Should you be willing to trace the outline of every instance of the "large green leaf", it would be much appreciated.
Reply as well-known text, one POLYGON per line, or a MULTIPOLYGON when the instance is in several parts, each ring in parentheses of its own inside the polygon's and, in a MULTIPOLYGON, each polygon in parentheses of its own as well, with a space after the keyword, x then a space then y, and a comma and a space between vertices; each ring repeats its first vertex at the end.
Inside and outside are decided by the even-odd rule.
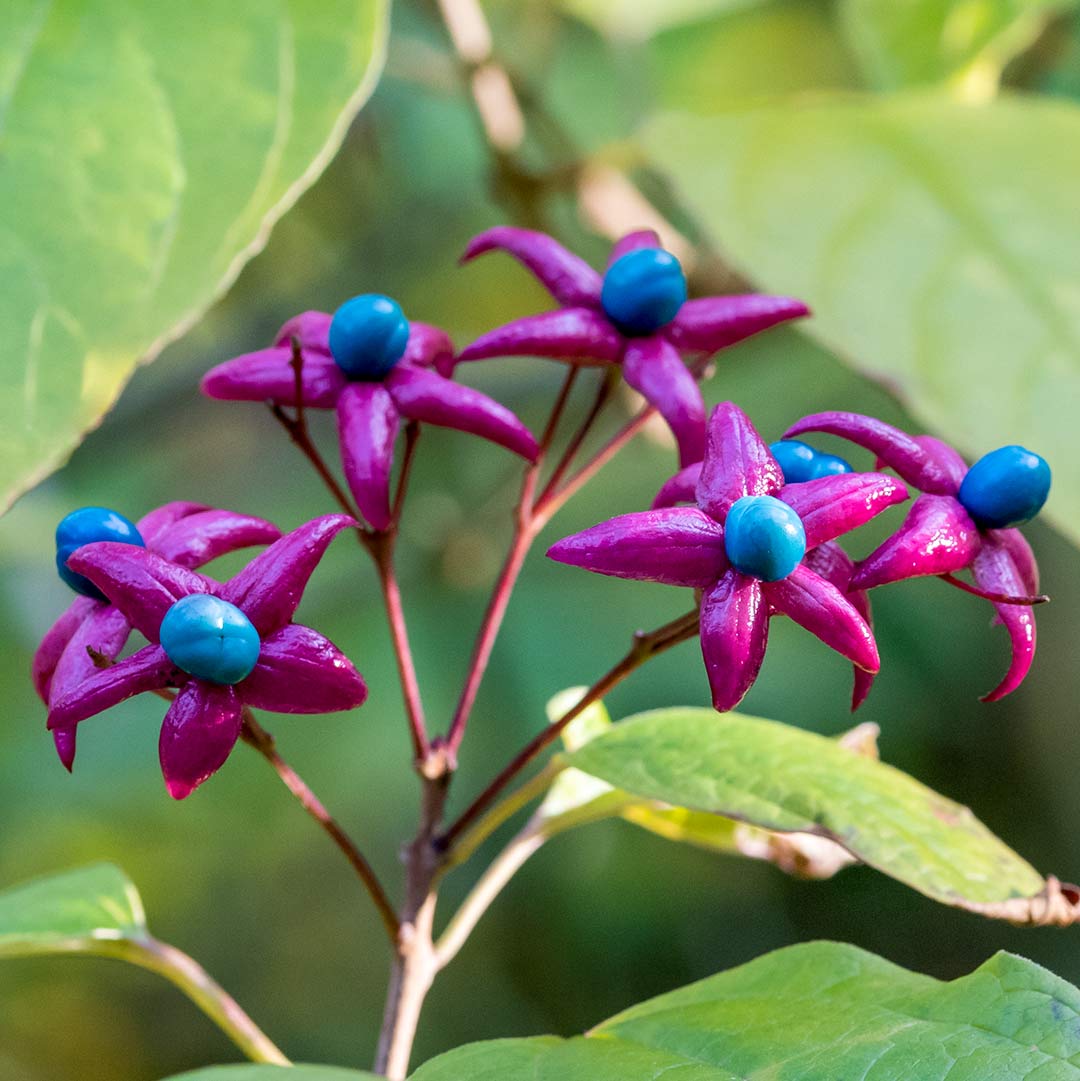
MULTIPOLYGON (((537 811, 534 822, 549 834, 606 817, 619 816, 633 824, 676 843, 684 843, 728 855, 741 855, 774 863, 785 872, 806 878, 829 878, 855 861, 852 855, 829 839, 804 833, 776 833, 706 811, 697 811, 621 792, 604 781, 571 766, 560 772, 537 811)), ((611 718, 602 700, 591 704, 562 731, 562 742, 571 753, 613 729, 611 718)), ((877 758, 877 725, 863 724, 843 734, 838 743, 850 753, 877 758)), ((548 718, 553 724, 588 691, 583 686, 565 689, 547 703, 548 718)))
POLYGON ((99 864, 31 882, 0 893, 0 958, 43 953, 93 951, 96 944, 146 935, 146 923, 141 901, 133 885, 120 869, 110 864, 99 864))
POLYGON ((389 0, 202 0, 181 4, 110 0, 89 4, 73 1, 9 0, 0 7, 0 334, 0 508, 57 466, 110 406, 140 359, 149 359, 190 324, 234 279, 244 262, 264 244, 271 225, 316 178, 342 139, 348 122, 373 88, 384 50, 389 0))
POLYGON ((967 79, 976 93, 993 92, 1006 62, 1033 43, 1050 15, 1075 5, 1075 0, 840 0, 841 20, 871 81, 879 87, 890 88, 944 82, 951 79, 967 79))
POLYGON ((718 117, 665 116, 645 135, 653 157, 671 172, 688 203, 734 262, 766 289, 802 296, 815 311, 806 328, 860 370, 894 388, 923 423, 976 456, 1011 441, 1026 444, 1050 459, 1056 479, 1046 513, 1074 540, 1080 541, 1080 457, 1075 450, 1075 414, 1080 395, 1080 209, 1075 193, 1080 182, 1080 108, 1052 101, 1003 99, 985 107, 967 107, 929 95, 767 108, 718 117))
POLYGON ((707 709, 684 708, 654 711, 628 719, 566 757, 569 764, 632 795, 699 812, 710 812, 773 831, 815 834, 839 844, 853 856, 930 897, 947 904, 1019 922, 1071 923, 1080 917, 1076 890, 1044 878, 993 834, 967 809, 936 793, 900 771, 871 758, 860 757, 833 740, 772 721, 731 713, 719 714, 707 709))
POLYGON ((328 1066, 298 1064, 286 1067, 249 1064, 210 1067, 174 1076, 164 1081, 383 1081, 379 1076, 366 1072, 328 1066))
POLYGON ((1034 963, 1002 952, 967 976, 946 983, 914 973, 851 946, 822 942, 788 948, 630 1009, 593 1029, 588 1036, 567 1040, 540 1038, 495 1041, 466 1046, 430 1061, 412 1075, 412 1081, 657 1081, 660 1077, 689 1081, 1050 1081, 1080 1080, 1080 991, 1034 963))

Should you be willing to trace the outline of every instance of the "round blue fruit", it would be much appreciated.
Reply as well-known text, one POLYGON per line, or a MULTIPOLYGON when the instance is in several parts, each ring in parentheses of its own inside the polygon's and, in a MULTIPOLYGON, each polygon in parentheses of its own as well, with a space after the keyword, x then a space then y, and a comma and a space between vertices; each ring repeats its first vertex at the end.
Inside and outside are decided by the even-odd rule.
POLYGON ((802 522, 794 510, 782 501, 770 496, 745 496, 732 505, 724 525, 726 554, 733 567, 743 573, 768 582, 784 579, 794 571, 806 551, 806 536, 802 522))
POLYGON ((235 605, 210 595, 194 594, 183 598, 171 606, 161 623, 159 635, 161 646, 175 665, 191 675, 218 684, 236 684, 248 676, 257 664, 261 646, 259 635, 247 616, 235 605))
POLYGON ((405 352, 410 332, 409 323, 399 305, 392 299, 380 294, 365 294, 346 301, 334 314, 329 331, 329 346, 335 362, 349 379, 359 381, 380 381, 400 361, 405 352))
POLYGON ((621 332, 628 336, 648 336, 671 322, 687 299, 687 285, 681 265, 674 255, 662 249, 640 248, 623 255, 610 266, 604 277, 600 302, 605 313, 621 332))
POLYGON ((1029 521, 1037 515, 1046 501, 1051 485, 1051 468, 1042 457, 1018 445, 1008 445, 990 452, 975 462, 963 479, 957 497, 976 523, 983 528, 1003 528, 1029 521))
POLYGON ((813 447, 799 440, 780 440, 769 445, 769 449, 783 472, 785 483, 800 483, 813 479, 814 460, 818 453, 813 447))
POLYGON ((781 440, 770 444, 769 449, 784 474, 785 483, 794 484, 833 475, 853 472, 851 465, 838 456, 822 452, 799 440, 781 440))
POLYGON ((854 468, 844 459, 836 455, 822 452, 816 452, 812 469, 812 476, 808 479, 817 479, 829 476, 852 473, 854 468))
POLYGON ((77 592, 97 600, 107 599, 90 580, 67 567, 67 561, 76 550, 86 544, 103 541, 126 543, 144 547, 145 543, 134 523, 110 508, 91 506, 73 511, 62 519, 55 530, 57 571, 63 581, 77 592))

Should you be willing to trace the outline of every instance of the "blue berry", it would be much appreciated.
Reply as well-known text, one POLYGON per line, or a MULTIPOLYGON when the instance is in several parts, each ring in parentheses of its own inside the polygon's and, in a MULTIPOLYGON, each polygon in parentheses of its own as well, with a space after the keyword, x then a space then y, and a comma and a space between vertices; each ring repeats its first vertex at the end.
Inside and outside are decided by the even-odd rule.
POLYGON ((144 547, 145 543, 136 526, 129 520, 115 511, 104 507, 89 506, 73 511, 62 519, 56 529, 56 563, 58 572, 63 581, 78 593, 102 601, 107 599, 89 579, 69 569, 66 564, 71 555, 85 544, 102 541, 126 543, 144 547))
POLYGON ((783 472, 785 483, 800 483, 813 479, 814 460, 818 453, 813 447, 799 440, 780 440, 769 445, 769 449, 783 472))
POLYGON ((257 664, 261 646, 259 635, 247 616, 233 604, 209 595, 191 594, 173 604, 162 621, 159 632, 160 644, 175 665, 191 675, 218 684, 236 684, 248 676, 257 664))
POLYGON ((957 497, 979 527, 1002 528, 1029 521, 1036 516, 1046 501, 1051 483, 1051 469, 1042 457, 1017 445, 1008 445, 997 449, 983 456, 970 469, 963 479, 957 497))
POLYGON ((380 294, 365 294, 346 301, 334 314, 329 331, 329 347, 338 366, 350 379, 360 381, 378 381, 384 378, 404 355, 410 332, 409 324, 400 307, 393 299, 380 294))
POLYGON ((648 336, 671 322, 687 298, 687 285, 680 263, 670 252, 654 248, 635 249, 616 260, 609 268, 604 277, 600 302, 605 313, 621 332, 628 336, 648 336))
POLYGON ((836 455, 820 452, 816 452, 812 468, 812 476, 808 479, 817 479, 829 476, 852 473, 854 468, 844 459, 836 455))
POLYGON ((736 501, 729 511, 724 527, 726 553, 733 567, 743 573, 767 582, 784 579, 795 570, 806 551, 806 538, 803 524, 794 510, 782 501, 770 496, 746 496, 736 501))
POLYGON ((769 449, 784 474, 785 483, 800 483, 832 475, 854 472, 851 465, 838 456, 822 452, 799 440, 781 440, 770 444, 769 449))

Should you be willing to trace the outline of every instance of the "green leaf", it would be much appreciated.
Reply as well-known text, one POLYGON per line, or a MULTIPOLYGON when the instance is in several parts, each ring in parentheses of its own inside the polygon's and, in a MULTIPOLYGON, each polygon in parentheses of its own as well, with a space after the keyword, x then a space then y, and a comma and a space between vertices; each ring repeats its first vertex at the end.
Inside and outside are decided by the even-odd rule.
POLYGON ((1080 991, 1039 966, 1017 956, 1001 953, 970 974, 947 983, 913 973, 848 945, 820 942, 787 948, 628 1010, 575 1040, 517 1039, 468 1045, 428 1062, 413 1074, 411 1081, 657 1081, 660 1077, 691 1081, 900 1081, 1036 1081, 1075 1081, 1080 1078, 1080 991))
POLYGON ((297 1064, 290 1066, 279 1066, 243 1064, 210 1067, 170 1077, 164 1081, 385 1081, 378 1076, 367 1072, 329 1066, 297 1064))
MULTIPOLYGON (((740 855, 773 863, 785 872, 805 878, 828 878, 855 861, 848 852, 826 838, 802 833, 788 834, 771 832, 714 813, 695 811, 663 802, 640 799, 570 765, 557 776, 535 817, 535 826, 551 836, 565 829, 609 817, 621 817, 626 821, 675 843, 686 843, 727 855, 740 855)), ((592 703, 566 727, 561 739, 571 753, 612 729, 612 721, 603 701, 592 703)), ((877 758, 878 726, 864 723, 843 734, 838 741, 847 751, 877 758)), ((554 723, 587 692, 586 686, 565 689, 547 703, 548 720, 554 723)))
POLYGON ((857 69, 842 35, 824 6, 799 0, 776 0, 750 6, 713 18, 667 29, 654 37, 649 46, 650 73, 658 107, 704 114, 722 112, 752 101, 774 99, 800 93, 853 89, 860 85, 857 69))
POLYGON ((995 90, 1005 64, 1035 41, 1050 16, 1074 6, 1077 0, 842 0, 840 8, 841 21, 872 84, 888 89, 966 79, 977 93, 995 90))
POLYGON ((42 879, 0 893, 0 958, 46 953, 92 950, 95 944, 146 935, 146 923, 141 901, 133 885, 120 869, 110 864, 99 864, 42 879))
POLYGON ((225 1032, 248 1057, 259 1062, 287 1062, 283 1055, 246 1015, 237 1003, 191 958, 149 934, 140 897, 133 884, 118 867, 103 863, 35 880, 0 893, 0 959, 41 954, 83 953, 121 960, 153 971, 173 983, 225 1032))
POLYGON ((811 834, 832 841, 863 862, 945 904, 1019 922, 1071 923, 1080 917, 1076 891, 1044 878, 981 824, 967 808, 950 801, 891 766, 855 754, 831 739, 771 721, 732 713, 720 714, 704 709, 684 708, 654 711, 629 718, 568 756, 567 763, 632 795, 695 811, 714 813, 772 831, 811 834))
POLYGON ((382 63, 389 0, 242 0, 226 4, 205 0, 179 5, 110 0, 88 5, 11 0, 0 9, 0 334, 0 509, 59 465, 114 401, 140 359, 149 360, 202 314, 266 240, 271 226, 316 178, 342 140, 349 121, 371 91, 382 63))
POLYGON ((1080 542, 1080 457, 1075 452, 1075 405, 1080 395, 1080 219, 1075 194, 1080 181, 1080 108, 1046 100, 1003 99, 984 107, 968 107, 928 95, 767 108, 708 118, 669 114, 645 135, 652 157, 669 171, 690 207, 732 260, 764 289, 801 296, 815 312, 805 328, 859 370, 893 388, 922 423, 975 456, 1012 442, 1028 445, 1048 458, 1056 473, 1046 515, 1074 541, 1080 542))
POLYGON ((738 11, 756 6, 764 0, 559 0, 562 7, 595 27, 612 38, 645 39, 665 28, 685 24, 711 15, 738 11))

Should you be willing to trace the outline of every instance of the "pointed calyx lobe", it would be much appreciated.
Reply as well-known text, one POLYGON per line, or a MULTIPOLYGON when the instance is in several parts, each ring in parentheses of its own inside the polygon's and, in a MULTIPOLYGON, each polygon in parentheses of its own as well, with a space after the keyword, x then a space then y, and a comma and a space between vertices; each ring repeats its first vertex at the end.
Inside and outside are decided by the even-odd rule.
POLYGON ((615 244, 603 277, 545 233, 500 226, 478 236, 468 245, 463 262, 490 251, 503 250, 527 267, 549 291, 560 307, 554 311, 526 317, 489 331, 460 352, 457 361, 471 361, 500 356, 536 355, 581 365, 621 363, 626 380, 666 419, 677 441, 683 466, 701 459, 705 411, 695 377, 686 369, 682 353, 710 354, 778 324, 808 314, 805 304, 790 298, 758 296, 716 297, 687 301, 685 277, 677 259, 663 248, 652 230, 632 231, 615 244))
MULTIPOLYGON (((767 643, 769 617, 786 614, 866 673, 876 672, 880 663, 863 594, 848 595, 852 566, 841 550, 829 551, 835 538, 865 523, 883 510, 907 497, 905 486, 887 475, 845 473, 785 486, 783 474, 764 441, 743 412, 730 402, 717 406, 709 420, 704 459, 699 467, 686 467, 662 489, 654 510, 622 515, 558 542, 548 553, 555 560, 603 574, 701 590, 700 630, 702 651, 716 709, 733 709, 757 678, 767 643), (821 574, 801 559, 808 545, 824 550, 816 562, 821 574), (696 507, 669 505, 695 496, 696 507)), ((854 704, 864 699, 870 681, 858 680, 854 704)))

